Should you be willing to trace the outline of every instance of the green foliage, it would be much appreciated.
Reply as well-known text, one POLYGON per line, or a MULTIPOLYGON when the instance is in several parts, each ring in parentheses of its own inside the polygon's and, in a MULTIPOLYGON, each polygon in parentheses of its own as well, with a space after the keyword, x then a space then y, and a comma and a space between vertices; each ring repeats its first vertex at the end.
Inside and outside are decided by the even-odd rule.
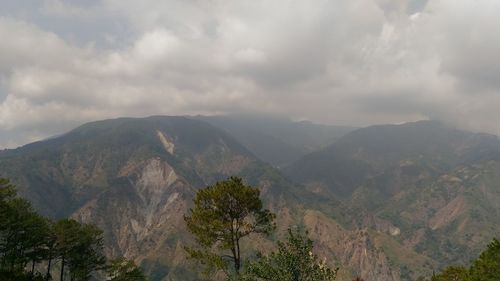
POLYGON ((194 199, 194 208, 190 209, 190 213, 185 218, 188 230, 195 236, 199 248, 186 248, 190 257, 198 260, 205 265, 205 273, 221 271, 230 276, 228 268, 231 262, 234 267, 234 275, 238 276, 242 263, 242 258, 240 246, 241 239, 253 233, 269 234, 275 227, 273 220, 275 216, 267 210, 263 210, 263 204, 259 197, 260 193, 258 189, 244 184, 241 178, 233 177, 198 191, 194 199))
POLYGON ((15 187, 11 184, 9 180, 4 178, 0 178, 0 204, 2 204, 7 200, 12 199, 16 194, 15 187))
POLYGON ((288 230, 287 242, 278 242, 278 250, 270 255, 250 264, 247 268, 245 279, 255 281, 259 280, 266 281, 330 281, 336 278, 337 269, 330 269, 325 263, 325 261, 319 261, 318 257, 312 253, 313 249, 313 241, 299 231, 288 230))
POLYGON ((471 281, 487 281, 500 280, 500 240, 496 238, 487 246, 487 248, 479 257, 473 264, 470 269, 471 281))
POLYGON ((52 279, 48 279, 38 272, 32 274, 29 272, 20 271, 12 272, 13 271, 0 270, 0 280, 5 281, 47 281, 52 279))
POLYGON ((446 268, 441 272, 432 276, 430 280, 433 281, 496 281, 500 280, 500 240, 495 238, 487 247, 487 248, 473 263, 470 269, 460 266, 450 266, 446 268))
POLYGON ((110 261, 110 264, 107 269, 108 281, 146 281, 148 280, 145 276, 141 268, 137 267, 133 261, 123 258, 113 259, 115 260, 110 261))
POLYGON ((48 220, 35 212, 28 201, 15 197, 15 188, 7 179, 0 179, 0 270, 6 274, 20 275, 31 262, 31 273, 33 274, 34 266, 42 260, 43 260, 46 254, 46 239, 49 233, 48 220))
POLYGON ((70 275, 72 280, 80 280, 85 281, 90 279, 90 274, 94 271, 102 269, 106 260, 103 254, 103 242, 102 231, 93 225, 82 224, 72 219, 65 219, 58 222, 55 226, 54 230, 56 238, 56 250, 63 263, 61 270, 61 276, 64 276, 64 265, 69 266, 70 275))
POLYGON ((0 280, 14 280, 18 281, 27 280, 52 280, 52 265, 55 260, 60 260, 60 280, 65 281, 67 276, 73 281, 89 281, 92 273, 103 269, 106 261, 103 252, 103 238, 102 231, 93 225, 83 224, 71 219, 64 219, 54 223, 50 220, 38 214, 27 200, 16 197, 16 189, 8 180, 0 178, 0 280), (42 264, 48 266, 42 272, 42 264))

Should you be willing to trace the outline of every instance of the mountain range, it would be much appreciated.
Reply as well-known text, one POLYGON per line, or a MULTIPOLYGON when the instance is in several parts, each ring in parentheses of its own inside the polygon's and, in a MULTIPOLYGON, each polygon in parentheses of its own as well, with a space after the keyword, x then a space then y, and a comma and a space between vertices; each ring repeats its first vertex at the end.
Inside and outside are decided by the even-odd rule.
POLYGON ((340 281, 360 276, 366 280, 414 280, 450 264, 468 264, 500 230, 500 142, 496 136, 469 132, 452 128, 435 121, 423 121, 398 125, 383 125, 357 129, 351 127, 329 126, 271 118, 254 118, 238 116, 192 117, 153 116, 146 118, 123 118, 87 123, 61 136, 0 152, 0 176, 10 178, 18 187, 20 194, 31 201, 41 213, 56 218, 71 217, 98 225, 105 233, 106 251, 109 256, 123 255, 133 259, 144 267, 153 280, 189 280, 197 277, 194 265, 187 260, 183 247, 192 242, 192 237, 187 233, 183 219, 197 190, 233 175, 242 177, 247 183, 259 187, 266 206, 277 213, 277 237, 247 241, 246 248, 265 252, 272 248, 272 243, 289 225, 301 225, 308 229, 319 255, 326 258, 330 265, 340 267, 340 281))

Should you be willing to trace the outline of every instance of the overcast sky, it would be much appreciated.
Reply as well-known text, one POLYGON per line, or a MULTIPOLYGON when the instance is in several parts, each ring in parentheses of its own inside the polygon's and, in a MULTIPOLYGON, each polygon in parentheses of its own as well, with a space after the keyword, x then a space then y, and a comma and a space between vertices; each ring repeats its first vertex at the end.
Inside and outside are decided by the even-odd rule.
POLYGON ((466 128, 500 134, 500 0, 196 0, 2 0, 0 8, 0 148, 13 147, 63 132, 87 121, 124 116, 249 113, 282 115, 321 123, 363 126, 381 123, 395 123, 424 119, 438 119, 466 128))

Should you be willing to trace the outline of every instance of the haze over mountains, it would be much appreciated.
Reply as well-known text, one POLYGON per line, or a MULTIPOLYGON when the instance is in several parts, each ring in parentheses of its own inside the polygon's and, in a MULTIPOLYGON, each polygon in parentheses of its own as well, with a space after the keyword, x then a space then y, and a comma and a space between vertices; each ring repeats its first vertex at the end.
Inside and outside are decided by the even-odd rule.
MULTIPOLYGON (((304 225, 317 244, 317 250, 332 265, 340 266, 343 280, 359 275, 367 280, 410 280, 452 263, 468 263, 500 230, 500 142, 496 136, 458 130, 433 121, 423 121, 398 125, 384 125, 358 129, 272 119, 237 117, 178 117, 156 116, 145 118, 124 118, 87 123, 61 136, 0 153, 0 176, 10 178, 18 185, 21 195, 31 200, 39 211, 53 217, 71 216, 80 220, 96 224, 104 230, 108 254, 122 254, 142 264, 154 280, 184 280, 195 276, 182 247, 193 239, 186 233, 183 218, 197 189, 233 175, 241 176, 250 184, 260 187, 265 204, 277 213, 278 237, 288 225, 304 225)), ((254 247, 266 251, 269 241, 262 239, 252 241, 254 247)))
POLYGON ((355 129, 354 127, 315 124, 308 121, 293 122, 286 118, 233 115, 231 116, 196 116, 195 118, 209 123, 228 132, 255 155, 261 159, 271 164, 278 166, 284 166, 297 160, 304 155, 332 144, 338 138, 355 129))

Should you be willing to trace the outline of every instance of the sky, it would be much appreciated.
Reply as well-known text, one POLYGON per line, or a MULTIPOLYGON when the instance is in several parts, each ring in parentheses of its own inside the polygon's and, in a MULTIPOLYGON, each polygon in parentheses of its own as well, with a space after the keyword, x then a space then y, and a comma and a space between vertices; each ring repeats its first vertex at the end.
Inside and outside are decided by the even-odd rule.
POLYGON ((469 130, 500 134, 500 0, 179 0, 2 0, 0 8, 0 148, 11 148, 62 133, 88 121, 127 116, 218 114, 250 114, 285 116, 295 120, 309 120, 317 123, 360 126, 387 123, 398 123, 426 119, 436 119, 469 130))

